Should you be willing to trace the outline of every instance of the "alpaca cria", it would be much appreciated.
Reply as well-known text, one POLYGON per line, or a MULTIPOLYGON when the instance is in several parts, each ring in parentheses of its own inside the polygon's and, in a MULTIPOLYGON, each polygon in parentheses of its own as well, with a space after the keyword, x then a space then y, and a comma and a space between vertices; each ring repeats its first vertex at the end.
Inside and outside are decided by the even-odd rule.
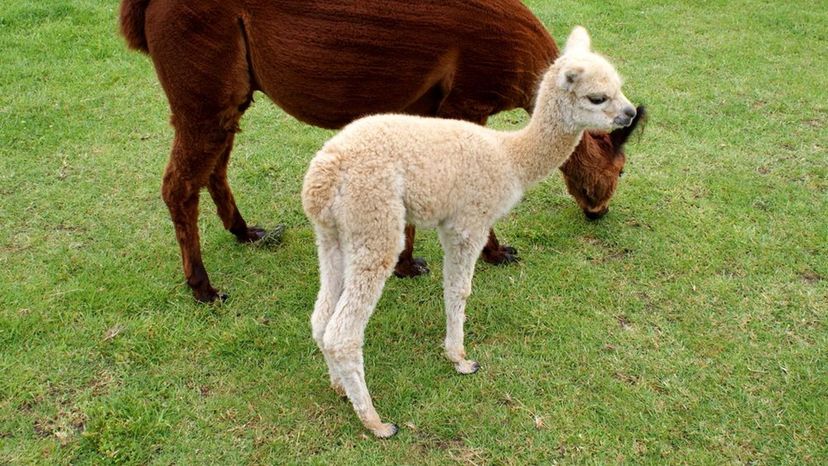
POLYGON ((380 422, 365 383, 362 353, 364 330, 404 244, 405 223, 437 228, 444 254, 444 295, 447 323, 445 354, 460 374, 476 373, 480 365, 466 358, 463 339, 466 300, 470 293, 475 261, 487 239, 488 230, 519 201, 528 187, 538 182, 567 159, 587 129, 606 130, 630 125, 637 113, 621 91, 621 79, 608 61, 590 51, 590 39, 585 29, 576 26, 569 38, 564 53, 544 74, 531 121, 521 131, 501 132, 463 121, 396 115, 371 116, 354 122, 325 144, 312 161, 304 180, 302 196, 304 210, 313 223, 317 239, 321 285, 311 320, 313 336, 326 359, 333 388, 348 395, 362 423, 378 437, 390 437, 398 430, 394 424, 380 422))

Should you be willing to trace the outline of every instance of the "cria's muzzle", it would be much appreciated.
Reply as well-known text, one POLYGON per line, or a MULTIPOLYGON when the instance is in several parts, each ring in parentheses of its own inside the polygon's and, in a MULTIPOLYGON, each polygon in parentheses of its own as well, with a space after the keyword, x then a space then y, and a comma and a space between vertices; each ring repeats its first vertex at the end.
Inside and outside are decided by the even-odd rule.
POLYGON ((636 109, 631 106, 626 106, 622 111, 620 115, 613 120, 613 124, 619 127, 627 127, 631 125, 636 115, 636 109))

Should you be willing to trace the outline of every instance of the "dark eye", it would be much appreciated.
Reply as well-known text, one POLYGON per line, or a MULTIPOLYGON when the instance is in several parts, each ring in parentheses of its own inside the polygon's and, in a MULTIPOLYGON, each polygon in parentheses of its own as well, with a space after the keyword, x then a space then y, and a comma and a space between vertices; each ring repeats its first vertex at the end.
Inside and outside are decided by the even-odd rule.
POLYGON ((599 96, 593 95, 589 96, 587 96, 587 98, 591 103, 595 105, 599 105, 607 101, 607 97, 602 95, 599 96))
POLYGON ((619 177, 623 176, 624 174, 624 169, 621 169, 619 173, 619 177))

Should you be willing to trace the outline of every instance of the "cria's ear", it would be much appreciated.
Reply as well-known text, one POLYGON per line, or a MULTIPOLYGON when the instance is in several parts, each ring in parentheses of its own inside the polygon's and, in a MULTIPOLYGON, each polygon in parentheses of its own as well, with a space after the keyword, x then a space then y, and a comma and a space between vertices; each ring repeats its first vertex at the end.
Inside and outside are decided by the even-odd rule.
POLYGON ((571 90, 573 86, 579 79, 584 72, 584 68, 579 66, 571 66, 563 69, 560 73, 558 80, 558 86, 562 89, 567 91, 571 90))
POLYGON ((563 54, 566 54, 577 51, 582 52, 589 52, 591 49, 591 39, 586 29, 581 26, 576 26, 570 34, 566 42, 563 54))

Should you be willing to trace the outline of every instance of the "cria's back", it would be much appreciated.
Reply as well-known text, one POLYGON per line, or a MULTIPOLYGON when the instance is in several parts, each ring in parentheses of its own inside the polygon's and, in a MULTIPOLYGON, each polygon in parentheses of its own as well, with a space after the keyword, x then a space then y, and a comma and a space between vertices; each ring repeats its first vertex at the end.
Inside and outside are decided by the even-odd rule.
MULTIPOLYGON (((510 181, 501 173, 492 173, 491 166, 509 166, 501 155, 502 149, 499 133, 464 121, 394 115, 378 115, 359 120, 348 126, 321 149, 312 163, 306 180, 325 178, 334 183, 337 191, 363 203, 382 204, 393 199, 377 199, 379 185, 392 188, 389 194, 404 205, 408 221, 423 226, 434 226, 458 210, 486 208, 486 191, 510 181), (336 182, 331 181, 333 171, 337 171, 336 182)), ((315 182, 305 190, 309 196, 321 183, 315 182)))

